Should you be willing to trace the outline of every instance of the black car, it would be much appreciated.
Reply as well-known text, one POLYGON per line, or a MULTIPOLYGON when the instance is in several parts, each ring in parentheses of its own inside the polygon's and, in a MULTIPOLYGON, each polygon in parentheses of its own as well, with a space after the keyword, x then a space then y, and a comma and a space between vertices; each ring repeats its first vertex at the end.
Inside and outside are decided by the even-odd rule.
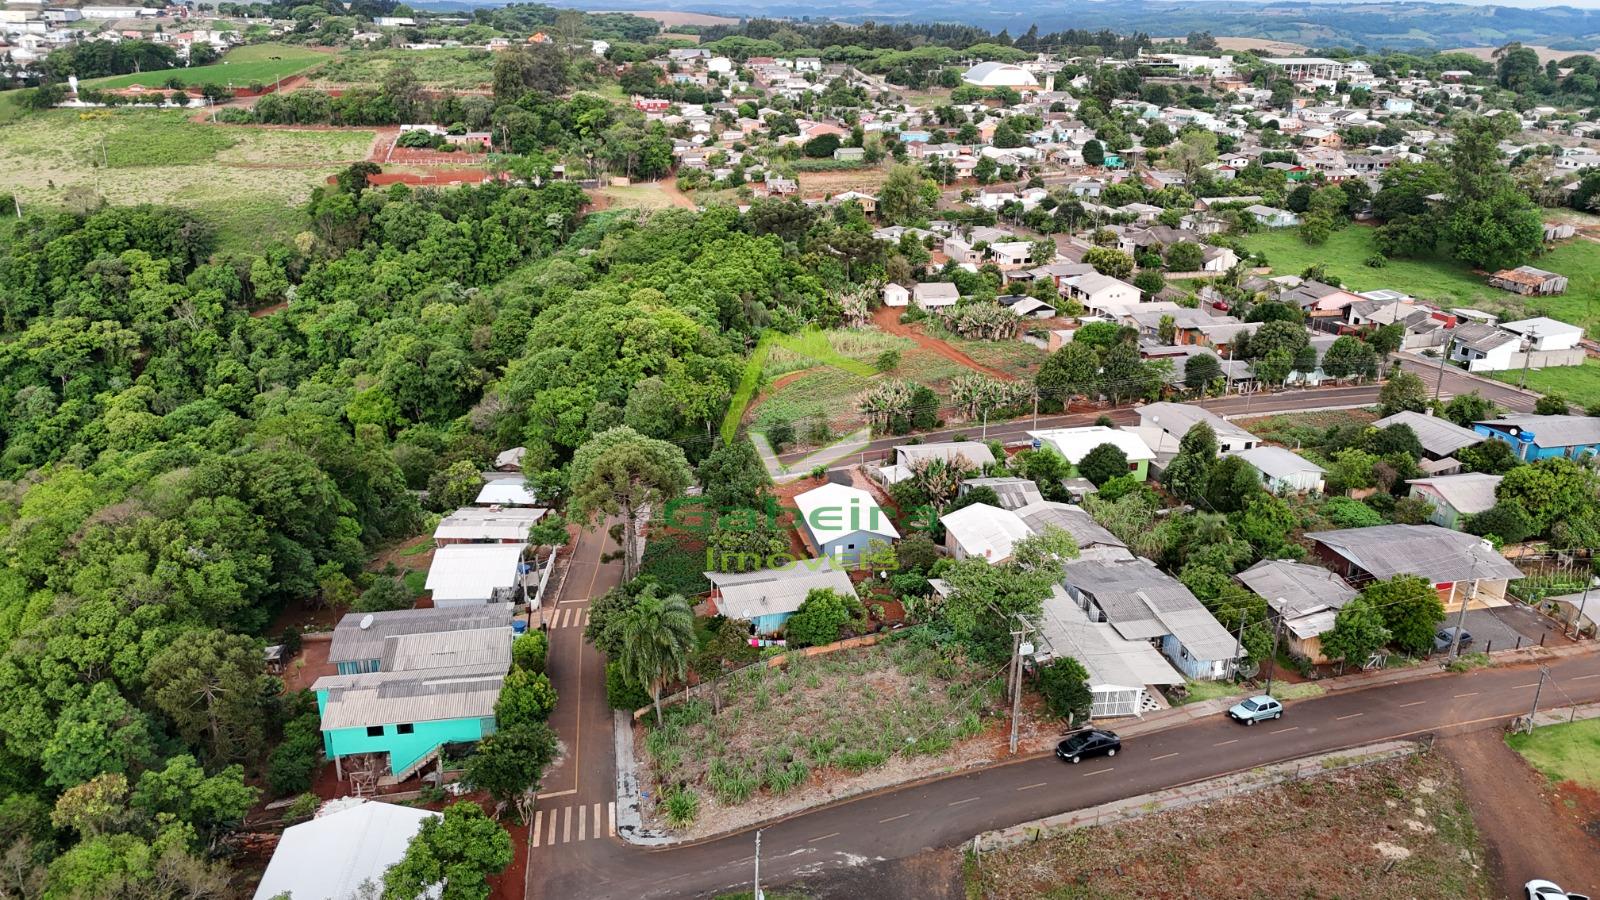
POLYGON ((1074 733, 1059 742, 1055 751, 1058 758, 1073 764, 1079 763, 1083 757, 1099 755, 1115 756, 1121 747, 1120 738, 1114 732, 1091 728, 1074 733))

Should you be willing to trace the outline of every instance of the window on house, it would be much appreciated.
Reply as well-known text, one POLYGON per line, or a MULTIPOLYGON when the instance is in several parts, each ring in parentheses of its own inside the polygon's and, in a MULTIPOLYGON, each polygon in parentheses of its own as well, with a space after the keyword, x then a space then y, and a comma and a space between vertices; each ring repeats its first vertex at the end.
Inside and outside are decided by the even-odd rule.
POLYGON ((414 734, 414 724, 410 723, 397 724, 397 734, 405 735, 414 734))
POLYGON ((366 733, 368 737, 380 737, 384 735, 384 726, 381 725, 377 726, 368 726, 366 729, 366 733))

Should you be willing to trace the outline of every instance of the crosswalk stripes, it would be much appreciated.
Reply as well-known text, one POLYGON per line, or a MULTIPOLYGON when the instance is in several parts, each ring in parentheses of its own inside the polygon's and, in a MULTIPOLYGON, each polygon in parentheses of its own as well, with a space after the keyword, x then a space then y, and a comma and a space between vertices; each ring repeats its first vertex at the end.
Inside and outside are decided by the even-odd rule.
POLYGON ((531 846, 536 849, 542 846, 579 842, 606 836, 615 837, 615 802, 596 802, 591 804, 582 804, 536 811, 531 833, 531 846))
POLYGON ((567 608, 558 608, 551 614, 550 625, 551 630, 574 627, 586 627, 589 622, 589 612, 587 608, 565 607, 567 608))

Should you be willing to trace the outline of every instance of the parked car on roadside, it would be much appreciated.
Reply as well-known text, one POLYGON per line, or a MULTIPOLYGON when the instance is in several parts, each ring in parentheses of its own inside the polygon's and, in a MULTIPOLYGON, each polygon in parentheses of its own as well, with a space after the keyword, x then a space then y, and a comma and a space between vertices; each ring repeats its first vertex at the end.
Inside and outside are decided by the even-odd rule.
MULTIPOLYGON (((1435 636, 1434 647, 1435 651, 1445 651, 1450 648, 1454 634, 1458 629, 1455 625, 1440 629, 1435 636)), ((1464 629, 1460 629, 1460 635, 1459 647, 1465 648, 1473 642, 1473 636, 1464 629)))
POLYGON ((1556 884, 1547 880, 1535 879, 1525 883, 1525 892, 1527 900, 1591 900, 1587 895, 1566 892, 1556 884))
POLYGON ((1100 729, 1090 728, 1075 733, 1058 742, 1056 752, 1057 758, 1076 765, 1085 757, 1099 755, 1114 757, 1121 748, 1121 741, 1116 733, 1100 729))
POLYGON ((1281 702, 1269 695, 1259 695, 1244 700, 1230 708, 1227 713, 1230 718, 1248 725, 1253 725, 1262 720, 1281 718, 1284 708, 1281 702))

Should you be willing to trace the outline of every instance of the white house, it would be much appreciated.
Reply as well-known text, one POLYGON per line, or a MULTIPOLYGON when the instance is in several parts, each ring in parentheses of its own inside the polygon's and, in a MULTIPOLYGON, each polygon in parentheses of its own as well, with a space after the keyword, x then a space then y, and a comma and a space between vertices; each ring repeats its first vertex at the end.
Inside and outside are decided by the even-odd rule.
POLYGON ((1103 426, 1087 426, 1033 431, 1026 432, 1041 445, 1051 447, 1076 468, 1077 464, 1095 448, 1103 444, 1111 444, 1122 450, 1128 459, 1130 472, 1142 481, 1148 476, 1148 463, 1155 458, 1155 454, 1141 437, 1132 432, 1103 426))
POLYGON ((946 529, 945 547, 956 560, 974 557, 984 559, 994 565, 1009 560, 1015 543, 1031 536, 1033 532, 1016 512, 982 503, 975 503, 941 516, 940 521, 946 529))
POLYGON ((1064 657, 1076 659, 1088 673, 1088 685, 1093 698, 1090 716, 1097 718, 1137 715, 1161 707, 1150 688, 1182 684, 1185 678, 1146 640, 1124 638, 1109 622, 1095 620, 1062 586, 1056 585, 1042 604, 1034 661, 1042 666, 1064 657))
POLYGON ((538 505, 537 497, 527 486, 524 477, 492 479, 481 489, 474 503, 479 506, 531 507, 538 505))
POLYGON ((1107 622, 1124 640, 1157 643, 1168 660, 1189 677, 1198 680, 1220 680, 1233 674, 1240 654, 1236 640, 1182 583, 1160 571, 1148 560, 1137 558, 1128 560, 1075 560, 1063 566, 1066 592, 1092 622, 1107 622))
POLYGON ((1142 294, 1137 287, 1097 272, 1093 272, 1065 280, 1072 298, 1077 299, 1086 309, 1097 312, 1120 312, 1129 306, 1139 304, 1142 294))
POLYGON ((1264 485, 1274 494, 1322 492, 1325 482, 1325 470, 1308 460, 1284 448, 1273 446, 1258 446, 1235 454, 1260 473, 1264 485))
POLYGON ((346 898, 359 896, 364 883, 382 885, 385 873, 403 858, 407 848, 426 820, 440 818, 440 813, 391 803, 347 798, 328 803, 317 817, 284 830, 253 897, 257 900, 286 896, 298 898, 346 898))
POLYGON ((885 306, 899 308, 908 306, 911 294, 907 288, 897 283, 890 282, 882 288, 882 298, 885 306))
POLYGON ((867 491, 847 485, 830 483, 795 496, 794 503, 800 514, 796 519, 799 530, 819 556, 827 556, 842 560, 858 560, 874 540, 890 543, 899 539, 898 532, 887 514, 867 491))
POLYGON ((1292 212, 1264 205, 1259 204, 1246 207, 1244 211, 1252 216, 1261 224, 1270 228, 1294 227, 1300 225, 1300 217, 1292 212))
POLYGON ((1485 512, 1496 504, 1496 489, 1503 476, 1483 473, 1463 473, 1453 475, 1414 479, 1407 482, 1411 486, 1410 496, 1427 500, 1434 508, 1427 521, 1447 528, 1458 529, 1463 517, 1485 512))
POLYGON ((1141 429, 1157 429, 1167 437, 1164 446, 1153 448, 1159 450, 1170 449, 1173 453, 1185 435, 1197 424, 1204 423, 1211 427, 1217 438, 1218 452, 1224 454, 1251 449, 1262 442, 1259 437, 1201 407, 1188 404, 1157 402, 1138 408, 1141 429))
POLYGON ((520 601, 520 576, 525 543, 462 543, 438 547, 434 554, 424 587, 430 592, 435 609, 520 601))
POLYGON ((1449 357, 1453 361, 1464 363, 1470 371, 1502 371, 1513 367, 1513 357, 1520 352, 1521 338, 1515 334, 1490 325, 1475 323, 1464 323, 1453 329, 1449 357))
POLYGON ((1027 88, 1037 87, 1038 83, 1032 73, 1018 65, 998 62, 984 62, 973 66, 963 74, 962 79, 968 84, 984 87, 998 87, 1027 88))
POLYGON ((1499 327, 1504 330, 1516 335, 1529 343, 1534 351, 1552 351, 1573 349, 1578 346, 1584 335, 1584 330, 1580 327, 1543 316, 1503 323, 1499 327))

